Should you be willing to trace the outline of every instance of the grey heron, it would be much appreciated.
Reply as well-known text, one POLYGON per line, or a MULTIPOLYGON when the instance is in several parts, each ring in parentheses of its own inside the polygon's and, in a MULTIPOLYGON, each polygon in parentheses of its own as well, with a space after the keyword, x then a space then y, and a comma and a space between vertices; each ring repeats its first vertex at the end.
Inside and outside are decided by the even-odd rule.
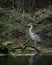
POLYGON ((38 34, 32 32, 33 25, 30 23, 27 25, 30 26, 29 31, 29 35, 32 40, 36 42, 43 43, 42 39, 41 38, 38 34))

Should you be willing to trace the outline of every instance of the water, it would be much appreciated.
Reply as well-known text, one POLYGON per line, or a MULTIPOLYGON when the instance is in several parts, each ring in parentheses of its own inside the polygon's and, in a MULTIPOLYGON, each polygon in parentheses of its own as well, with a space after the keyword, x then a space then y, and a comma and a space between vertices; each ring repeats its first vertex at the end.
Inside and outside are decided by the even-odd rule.
POLYGON ((45 56, 47 55, 43 55, 41 56, 39 55, 33 58, 33 63, 32 61, 31 65, 52 65, 52 56, 51 55, 45 56))
MULTIPOLYGON (((0 65, 30 65, 29 61, 30 57, 28 56, 15 57, 9 56, 0 56, 0 65)), ((49 56, 42 56, 38 55, 38 56, 32 58, 33 63, 32 61, 31 64, 33 65, 52 65, 52 56, 51 55, 49 56)))

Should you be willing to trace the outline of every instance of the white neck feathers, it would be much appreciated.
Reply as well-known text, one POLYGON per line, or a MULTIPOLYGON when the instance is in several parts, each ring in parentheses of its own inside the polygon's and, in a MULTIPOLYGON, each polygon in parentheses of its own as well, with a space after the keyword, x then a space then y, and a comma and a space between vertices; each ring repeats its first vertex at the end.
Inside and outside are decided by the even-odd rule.
POLYGON ((31 24, 31 27, 29 29, 29 33, 32 33, 32 30, 33 26, 31 24))

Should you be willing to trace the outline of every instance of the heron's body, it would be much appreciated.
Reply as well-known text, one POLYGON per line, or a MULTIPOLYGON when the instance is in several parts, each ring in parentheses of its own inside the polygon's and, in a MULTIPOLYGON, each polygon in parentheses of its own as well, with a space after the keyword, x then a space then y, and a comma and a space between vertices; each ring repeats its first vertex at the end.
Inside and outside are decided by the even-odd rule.
POLYGON ((37 41, 37 42, 42 43, 42 38, 41 40, 40 36, 35 33, 32 32, 32 30, 33 26, 31 25, 30 24, 29 33, 29 34, 32 40, 37 41))

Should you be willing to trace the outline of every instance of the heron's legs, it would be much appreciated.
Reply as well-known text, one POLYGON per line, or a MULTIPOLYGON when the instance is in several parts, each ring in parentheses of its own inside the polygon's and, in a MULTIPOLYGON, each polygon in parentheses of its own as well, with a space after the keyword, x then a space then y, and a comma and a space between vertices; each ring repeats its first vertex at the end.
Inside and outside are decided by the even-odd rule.
POLYGON ((37 42, 35 40, 35 47, 37 47, 37 42))

